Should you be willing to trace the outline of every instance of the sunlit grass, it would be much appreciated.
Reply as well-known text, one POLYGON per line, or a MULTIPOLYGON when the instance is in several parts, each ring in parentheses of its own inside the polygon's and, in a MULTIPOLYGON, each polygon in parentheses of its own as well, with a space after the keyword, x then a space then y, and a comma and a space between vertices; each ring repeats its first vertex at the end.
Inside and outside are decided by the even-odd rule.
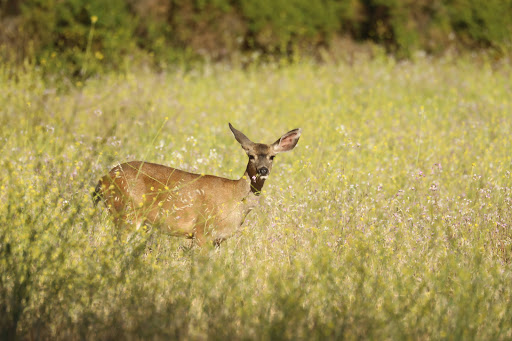
POLYGON ((33 68, 11 77, 7 68, 0 71, 0 201, 0 328, 3 336, 58 338, 181 338, 322 339, 326 338, 423 339, 507 339, 512 337, 511 283, 512 237, 512 95, 510 66, 481 62, 420 59, 414 63, 380 59, 347 65, 318 65, 307 63, 250 67, 245 70, 219 65, 192 71, 157 74, 146 71, 103 75, 78 85, 45 82, 33 68), (264 188, 265 204, 252 212, 238 234, 216 250, 185 250, 190 242, 149 231, 116 231, 103 206, 94 207, 90 195, 98 179, 118 162, 141 159, 202 173, 239 178, 245 169, 246 157, 228 129, 229 121, 255 141, 269 143, 295 127, 304 131, 295 151, 277 155, 272 174, 264 188))

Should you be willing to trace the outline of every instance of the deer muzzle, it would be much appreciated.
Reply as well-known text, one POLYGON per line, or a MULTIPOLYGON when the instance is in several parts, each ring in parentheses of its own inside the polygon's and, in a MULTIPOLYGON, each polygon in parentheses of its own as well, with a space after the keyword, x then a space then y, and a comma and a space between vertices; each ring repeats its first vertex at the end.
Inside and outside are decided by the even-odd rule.
POLYGON ((259 169, 258 170, 258 174, 263 177, 264 176, 268 176, 269 172, 268 168, 264 167, 263 167, 259 169))

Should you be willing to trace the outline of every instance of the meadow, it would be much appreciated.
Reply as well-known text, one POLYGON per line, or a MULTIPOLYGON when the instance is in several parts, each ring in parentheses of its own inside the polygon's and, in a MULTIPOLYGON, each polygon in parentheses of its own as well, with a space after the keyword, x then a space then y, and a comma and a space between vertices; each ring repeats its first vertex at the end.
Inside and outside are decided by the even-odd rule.
POLYGON ((379 57, 346 63, 319 65, 306 60, 250 66, 244 69, 223 64, 157 72, 142 68, 104 74, 81 82, 45 77, 31 64, 15 72, 7 65, 0 66, 0 339, 279 339, 486 339, 512 339, 512 69, 509 62, 501 64, 486 58, 418 58, 413 62, 379 57), (238 179, 244 173, 247 157, 228 129, 228 121, 255 141, 270 143, 294 127, 304 129, 298 146, 291 152, 278 155, 264 189, 265 203, 250 213, 240 231, 219 248, 188 249, 190 242, 148 230, 117 230, 103 205, 94 206, 90 195, 99 178, 118 162, 144 160, 196 172, 238 179))

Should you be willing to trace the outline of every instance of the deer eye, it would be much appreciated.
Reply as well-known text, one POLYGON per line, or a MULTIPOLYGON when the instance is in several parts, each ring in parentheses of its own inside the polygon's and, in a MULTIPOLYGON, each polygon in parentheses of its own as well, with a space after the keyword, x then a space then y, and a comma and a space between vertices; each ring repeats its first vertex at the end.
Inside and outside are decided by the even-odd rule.
POLYGON ((270 158, 271 162, 273 160, 275 156, 270 156, 269 160, 270 158))
POLYGON ((249 160, 255 160, 255 156, 253 155, 249 155, 249 160))

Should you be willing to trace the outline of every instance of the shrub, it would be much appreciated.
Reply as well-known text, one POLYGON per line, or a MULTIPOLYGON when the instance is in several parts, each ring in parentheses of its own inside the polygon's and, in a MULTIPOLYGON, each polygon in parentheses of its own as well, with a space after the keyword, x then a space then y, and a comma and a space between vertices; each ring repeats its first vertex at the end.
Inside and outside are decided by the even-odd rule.
POLYGON ((122 0, 103 1, 99 0, 86 1, 82 0, 59 1, 55 0, 27 0, 22 3, 23 33, 29 36, 35 53, 41 64, 50 66, 51 71, 55 71, 64 67, 67 73, 86 75, 95 73, 100 70, 102 65, 111 67, 120 65, 123 56, 134 48, 133 34, 136 24, 128 9, 126 2, 122 0))
POLYGON ((3 0, 0 4, 5 13, 0 19, 5 29, 0 34, 1 56, 5 59, 14 59, 19 62, 34 57, 42 67, 50 71, 86 77, 106 68, 121 68, 131 59, 152 61, 161 66, 178 63, 185 64, 199 59, 226 60, 246 52, 276 56, 289 55, 299 51, 315 54, 317 47, 328 48, 337 41, 338 36, 347 36, 358 42, 370 41, 384 47, 388 53, 407 59, 416 49, 432 53, 440 53, 455 46, 462 49, 491 48, 505 53, 512 48, 512 0, 494 0, 483 3, 477 0, 330 0, 318 1, 296 0, 171 0, 116 0, 108 1, 94 0, 46 1, 42 0, 10 1, 3 0))

